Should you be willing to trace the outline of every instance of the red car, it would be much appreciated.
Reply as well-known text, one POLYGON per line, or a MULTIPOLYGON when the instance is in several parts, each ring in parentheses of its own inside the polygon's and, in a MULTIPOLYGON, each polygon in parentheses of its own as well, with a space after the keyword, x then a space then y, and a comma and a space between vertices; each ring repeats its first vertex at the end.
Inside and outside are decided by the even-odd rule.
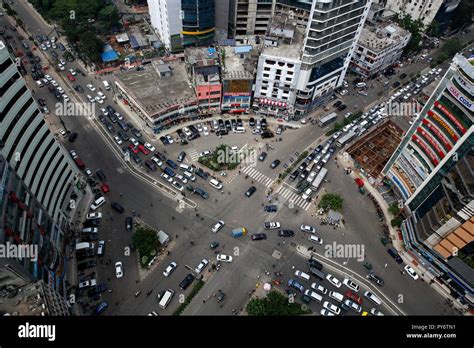
POLYGON ((345 293, 345 296, 351 299, 360 305, 362 304, 363 300, 362 298, 355 293, 354 294, 351 290, 347 290, 345 293))
POLYGON ((139 152, 139 148, 134 146, 135 145, 131 144, 130 143, 129 148, 134 154, 138 154, 139 152))
POLYGON ((75 81, 76 80, 74 76, 72 74, 68 74, 67 77, 70 81, 75 81))
POLYGON ((104 183, 105 184, 101 185, 101 189, 103 193, 107 193, 110 192, 109 186, 108 185, 104 183))
POLYGON ((148 155, 150 152, 149 150, 144 147, 144 146, 140 144, 139 146, 138 144, 138 148, 144 155, 148 155))

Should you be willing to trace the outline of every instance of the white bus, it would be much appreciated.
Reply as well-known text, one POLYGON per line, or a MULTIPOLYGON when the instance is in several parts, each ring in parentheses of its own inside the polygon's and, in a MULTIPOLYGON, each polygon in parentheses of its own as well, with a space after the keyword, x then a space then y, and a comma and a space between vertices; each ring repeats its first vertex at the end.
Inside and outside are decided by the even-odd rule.
POLYGON ((345 145, 347 143, 351 141, 356 135, 356 133, 352 131, 350 131, 350 132, 341 137, 337 140, 336 145, 337 147, 341 147, 345 145))
POLYGON ((335 121, 337 118, 337 113, 334 112, 318 119, 318 124, 320 127, 324 127, 328 124, 335 121))
POLYGON ((314 192, 318 192, 317 191, 321 185, 328 171, 326 168, 321 168, 321 170, 313 181, 311 185, 314 192))
POLYGON ((164 294, 159 303, 159 306, 164 309, 165 309, 171 300, 174 294, 174 290, 170 289, 168 289, 164 294))

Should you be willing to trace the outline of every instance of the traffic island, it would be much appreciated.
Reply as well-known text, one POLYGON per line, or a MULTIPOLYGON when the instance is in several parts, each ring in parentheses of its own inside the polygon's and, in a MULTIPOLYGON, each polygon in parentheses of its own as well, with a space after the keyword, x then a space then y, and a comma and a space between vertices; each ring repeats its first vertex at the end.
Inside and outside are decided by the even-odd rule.
POLYGON ((186 308, 191 302, 195 296, 199 293, 200 290, 204 287, 205 283, 203 280, 198 280, 194 285, 191 291, 185 299, 183 303, 180 304, 180 305, 173 314, 173 316, 179 316, 186 308))
POLYGON ((313 313, 306 305, 302 305, 295 302, 296 299, 293 296, 287 297, 277 290, 272 290, 266 294, 266 296, 262 298, 255 297, 250 299, 245 309, 245 314, 252 316, 288 316, 307 315, 313 313))

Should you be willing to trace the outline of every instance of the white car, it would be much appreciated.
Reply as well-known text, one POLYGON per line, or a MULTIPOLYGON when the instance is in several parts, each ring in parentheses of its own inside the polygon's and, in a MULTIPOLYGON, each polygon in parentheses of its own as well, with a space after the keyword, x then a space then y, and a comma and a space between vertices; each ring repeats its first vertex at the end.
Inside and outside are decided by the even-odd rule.
POLYGON ((156 149, 153 145, 149 143, 145 143, 144 145, 149 151, 154 152, 156 149))
POLYGON ((311 286, 311 288, 325 295, 326 293, 327 295, 327 289, 323 286, 321 285, 316 283, 312 283, 311 286))
POLYGON ((327 280, 337 288, 340 288, 342 284, 337 278, 330 274, 327 274, 326 276, 326 280, 327 280))
POLYGON ((65 92, 63 88, 59 86, 56 88, 57 90, 60 94, 64 94, 65 92))
POLYGON ((415 280, 416 280, 420 277, 418 275, 413 268, 408 265, 407 264, 404 268, 405 271, 415 280))
POLYGON ((47 50, 47 46, 45 44, 41 44, 40 47, 43 51, 46 51, 47 50))
POLYGON ((88 280, 81 282, 78 284, 78 288, 81 289, 96 286, 97 284, 97 283, 96 279, 92 279, 88 280))
POLYGON ((94 219, 98 219, 102 218, 102 213, 98 212, 94 213, 90 213, 86 215, 86 219, 90 220, 94 219))
POLYGON ((65 70, 65 67, 61 64, 59 62, 58 67, 61 71, 65 70))
POLYGON ((212 151, 208 150, 201 152, 199 156, 202 157, 208 156, 212 154, 212 151))
POLYGON ((119 136, 115 135, 114 135, 114 139, 117 144, 120 145, 124 142, 122 140, 119 136))
POLYGON ((203 130, 203 126, 201 124, 197 124, 196 127, 196 129, 199 131, 197 132, 202 132, 203 130))
POLYGON ((89 95, 87 95, 87 99, 88 99, 90 103, 95 103, 95 99, 89 95))
POLYGON ((303 224, 300 226, 300 230, 304 232, 312 233, 316 233, 316 229, 314 227, 307 225, 303 224))
POLYGON ((99 104, 103 104, 105 102, 98 96, 96 96, 95 99, 95 101, 99 103, 99 104))
POLYGON ((165 137, 169 143, 170 144, 172 144, 174 141, 172 136, 168 135, 165 136, 165 137))
POLYGON ((116 112, 114 114, 117 118, 119 120, 123 120, 123 117, 120 113, 116 112))
POLYGON ((148 316, 158 316, 158 313, 155 311, 151 311, 153 312, 148 313, 148 316))
POLYGON ((184 177, 184 176, 180 174, 176 174, 176 176, 174 176, 184 184, 187 184, 188 183, 188 179, 184 177))
POLYGON ((209 134, 209 130, 207 126, 203 126, 203 132, 204 136, 208 136, 209 134))
POLYGON ((98 243, 97 256, 103 256, 104 254, 105 245, 105 241, 103 240, 99 241, 98 243))
POLYGON ((118 278, 122 278, 123 276, 123 266, 122 261, 121 263, 120 261, 115 263, 115 269, 116 277, 118 278))
POLYGON ((323 307, 329 311, 335 314, 335 315, 339 315, 341 310, 340 308, 333 304, 328 301, 326 301, 323 303, 323 307))
POLYGON ((163 177, 167 182, 172 183, 173 181, 172 177, 171 177, 167 174, 166 173, 162 173, 161 175, 162 179, 163 177))
POLYGON ((196 266, 195 272, 199 274, 200 273, 204 270, 205 267, 209 264, 209 260, 205 259, 203 259, 197 267, 196 266))
POLYGON ((344 302, 345 305, 357 312, 360 313, 362 309, 362 307, 352 300, 348 299, 347 298, 344 302))
POLYGON ((59 59, 59 60, 62 65, 66 65, 67 64, 66 60, 65 60, 62 58, 59 59))
POLYGON ((71 149, 70 154, 73 159, 76 159, 78 156, 76 151, 74 150, 72 150, 71 149))
POLYGON ((154 156, 150 159, 155 162, 155 163, 158 167, 162 167, 163 166, 163 162, 157 157, 154 156))
POLYGON ((309 241, 322 245, 323 243, 323 239, 314 235, 311 235, 308 239, 309 241))
POLYGON ((67 135, 66 131, 64 129, 60 129, 59 132, 59 133, 62 137, 66 137, 67 135))
POLYGON ((177 265, 177 263, 175 262, 171 262, 169 266, 167 267, 163 273, 163 274, 165 277, 169 277, 170 274, 176 269, 177 265))
POLYGON ((35 81, 35 82, 39 87, 43 87, 45 85, 39 80, 35 81))
POLYGON ((218 220, 220 221, 216 222, 212 228, 212 232, 214 233, 217 233, 225 224, 226 223, 222 220, 218 220))
POLYGON ((52 81, 52 77, 48 74, 45 74, 44 76, 48 81, 52 81))
POLYGON ((264 224, 264 228, 267 229, 276 229, 281 227, 279 226, 281 226, 279 222, 269 221, 271 222, 265 222, 264 224))
POLYGON ((85 174, 89 177, 92 177, 93 173, 92 172, 89 168, 87 168, 84 170, 85 174))
POLYGON ((62 97, 65 102, 67 102, 71 99, 65 94, 63 94, 62 97))
POLYGON ((354 292, 358 292, 360 288, 359 285, 352 281, 348 278, 344 278, 343 283, 346 286, 350 289, 354 291, 354 292))
POLYGON ((55 87, 58 87, 59 85, 57 81, 53 80, 52 79, 50 83, 55 87))
POLYGON ((348 90, 344 89, 342 90, 338 93, 342 96, 347 94, 348 92, 348 90))
POLYGON ((135 146, 138 146, 139 144, 139 143, 136 139, 132 138, 129 139, 131 143, 135 146))
POLYGON ((189 129, 190 128, 184 127, 183 130, 184 134, 188 137, 189 137, 193 134, 192 133, 189 129))
POLYGON ((370 311, 371 314, 375 316, 384 316, 384 314, 379 310, 375 308, 372 308, 370 311))
POLYGON ((97 89, 91 84, 87 84, 86 86, 90 91, 94 91, 97 89))
POLYGON ((182 186, 179 182, 175 181, 173 181, 172 184, 173 187, 180 191, 183 191, 184 190, 184 186, 182 186))
POLYGON ((217 256, 217 261, 224 262, 232 262, 233 260, 232 256, 229 255, 219 254, 217 256))
POLYGON ((102 98, 100 99, 105 100, 107 98, 106 95, 105 95, 101 92, 99 91, 97 94, 99 98, 102 98))
POLYGON ((77 72, 73 69, 72 68, 67 71, 69 71, 71 75, 76 76, 77 74, 77 72))
POLYGON ((301 124, 306 124, 306 119, 304 118, 300 120, 301 124))
POLYGON ((108 115, 108 111, 104 108, 102 108, 100 109, 103 115, 106 116, 108 115))
POLYGON ((334 316, 336 315, 332 312, 328 310, 323 308, 323 309, 320 310, 320 314, 323 316, 334 316))

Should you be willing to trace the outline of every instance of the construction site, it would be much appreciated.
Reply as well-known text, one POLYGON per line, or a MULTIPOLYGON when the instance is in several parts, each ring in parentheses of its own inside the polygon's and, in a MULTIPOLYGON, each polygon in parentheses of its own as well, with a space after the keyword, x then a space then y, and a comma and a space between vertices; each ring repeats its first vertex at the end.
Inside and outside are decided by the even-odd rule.
POLYGON ((369 178, 377 179, 381 173, 382 170, 400 143, 404 132, 402 128, 401 128, 391 120, 387 120, 382 124, 369 133, 352 144, 347 150, 347 152, 352 159, 356 167, 369 178))

